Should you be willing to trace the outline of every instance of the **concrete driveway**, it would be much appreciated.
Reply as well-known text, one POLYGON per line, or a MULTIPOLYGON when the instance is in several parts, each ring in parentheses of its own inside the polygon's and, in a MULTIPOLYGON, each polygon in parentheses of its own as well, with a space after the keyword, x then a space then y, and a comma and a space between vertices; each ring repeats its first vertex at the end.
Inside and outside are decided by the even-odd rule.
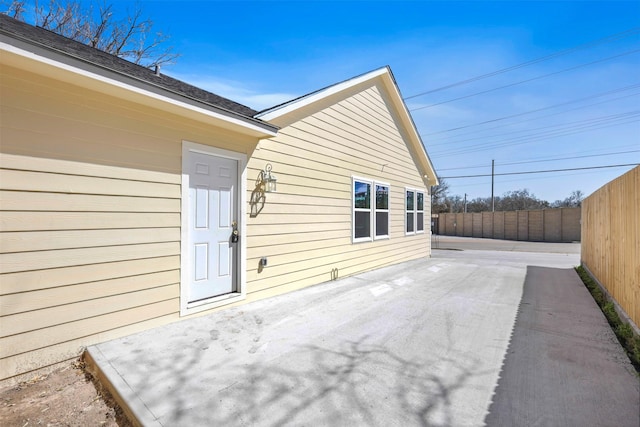
POLYGON ((528 252, 535 253, 550 253, 570 255, 578 255, 578 261, 575 265, 579 264, 579 256, 581 248, 580 242, 567 243, 545 242, 534 242, 492 239, 450 236, 432 235, 431 241, 433 249, 448 250, 471 250, 494 251, 528 252))
POLYGON ((577 425, 638 426, 638 383, 631 366, 572 268, 580 262, 578 254, 435 250, 433 258, 409 262, 167 326, 90 347, 87 352, 141 424, 151 426, 201 426, 210 425, 265 426, 350 425, 383 426, 577 425), (536 282, 547 280, 549 274, 557 279, 538 296, 536 282), (547 321, 555 315, 565 320, 556 327, 547 321), (566 303, 549 304, 547 299, 570 298, 566 303), (572 393, 571 398, 553 399, 560 394, 572 393), (544 377, 545 381, 535 382, 532 377, 544 377), (525 317, 525 307, 534 313, 525 317))

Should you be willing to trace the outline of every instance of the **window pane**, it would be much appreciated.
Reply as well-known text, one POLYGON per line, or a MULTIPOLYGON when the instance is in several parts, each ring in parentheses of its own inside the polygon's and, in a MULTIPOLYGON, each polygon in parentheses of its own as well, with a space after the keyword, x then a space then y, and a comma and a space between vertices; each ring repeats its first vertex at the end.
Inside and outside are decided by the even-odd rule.
POLYGON ((406 232, 414 232, 414 214, 412 213, 407 213, 406 216, 406 232))
POLYGON ((355 219, 354 230, 354 238, 360 238, 370 237, 370 212, 355 212, 354 219, 355 219))
POLYGON ((389 186, 376 185, 376 209, 384 209, 384 210, 388 209, 389 186))
POLYGON ((424 210, 424 193, 419 193, 421 192, 417 193, 417 210, 424 210))
POLYGON ((359 208, 370 209, 370 190, 371 184, 362 182, 355 181, 354 186, 354 207, 359 208))
POLYGON ((376 225, 375 236, 384 236, 388 235, 388 212, 376 212, 376 225))
POLYGON ((418 212, 420 213, 417 213, 417 218, 416 231, 424 231, 424 215, 422 212, 418 212))
POLYGON ((406 210, 412 211, 413 209, 414 211, 414 203, 415 195, 413 191, 407 191, 406 194, 406 210))

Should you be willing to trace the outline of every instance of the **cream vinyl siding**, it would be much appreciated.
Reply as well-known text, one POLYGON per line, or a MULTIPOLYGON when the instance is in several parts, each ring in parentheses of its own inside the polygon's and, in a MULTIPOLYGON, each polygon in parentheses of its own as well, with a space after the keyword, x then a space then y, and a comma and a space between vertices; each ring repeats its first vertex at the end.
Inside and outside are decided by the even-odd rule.
POLYGON ((0 229, 0 380, 78 356, 85 346, 174 321, 179 318, 181 194, 181 146, 184 139, 250 154, 257 141, 221 130, 212 125, 189 120, 6 66, 1 66, 0 229))
MULTIPOLYGON (((275 294, 330 280, 332 269, 338 268, 339 278, 388 265, 430 255, 429 232, 405 237, 405 187, 424 189, 424 183, 390 108, 385 100, 384 91, 373 85, 281 129, 277 136, 260 142, 248 165, 248 201, 261 169, 270 162, 278 179, 278 192, 266 194, 264 206, 258 215, 248 219, 247 285, 249 295, 275 294), (390 224, 388 239, 352 244, 352 176, 387 184, 390 188, 389 204, 390 224), (268 257, 268 266, 260 270, 259 261, 261 257, 268 257)), ((430 207, 425 196, 425 218, 429 217, 430 207)))

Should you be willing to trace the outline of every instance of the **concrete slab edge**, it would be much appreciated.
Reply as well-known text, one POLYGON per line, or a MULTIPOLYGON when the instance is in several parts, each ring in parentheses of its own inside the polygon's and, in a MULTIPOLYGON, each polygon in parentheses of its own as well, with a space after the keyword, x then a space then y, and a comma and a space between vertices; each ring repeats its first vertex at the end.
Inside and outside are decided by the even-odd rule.
POLYGON ((606 288, 595 276, 589 269, 585 263, 581 261, 581 265, 593 280, 600 288, 605 295, 607 300, 612 302, 616 311, 623 321, 629 324, 634 331, 636 335, 640 336, 640 328, 634 322, 627 314, 625 310, 621 307, 613 296, 609 292, 606 288))
POLYGON ((136 427, 142 426, 149 427, 162 427, 162 425, 156 418, 134 391, 111 364, 98 347, 93 346, 86 349, 83 355, 83 359, 87 369, 112 396, 113 398, 123 411, 127 419, 136 427))

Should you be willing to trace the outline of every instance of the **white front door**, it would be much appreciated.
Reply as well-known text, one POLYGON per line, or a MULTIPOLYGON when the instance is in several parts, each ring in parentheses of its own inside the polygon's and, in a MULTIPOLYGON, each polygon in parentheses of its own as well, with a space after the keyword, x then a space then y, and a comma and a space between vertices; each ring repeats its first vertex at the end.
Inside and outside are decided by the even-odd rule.
POLYGON ((191 303, 231 293, 237 291, 237 273, 238 243, 232 242, 233 230, 237 229, 238 165, 237 160, 191 151, 187 160, 189 180, 188 197, 188 218, 187 239, 189 271, 187 303, 191 303))

